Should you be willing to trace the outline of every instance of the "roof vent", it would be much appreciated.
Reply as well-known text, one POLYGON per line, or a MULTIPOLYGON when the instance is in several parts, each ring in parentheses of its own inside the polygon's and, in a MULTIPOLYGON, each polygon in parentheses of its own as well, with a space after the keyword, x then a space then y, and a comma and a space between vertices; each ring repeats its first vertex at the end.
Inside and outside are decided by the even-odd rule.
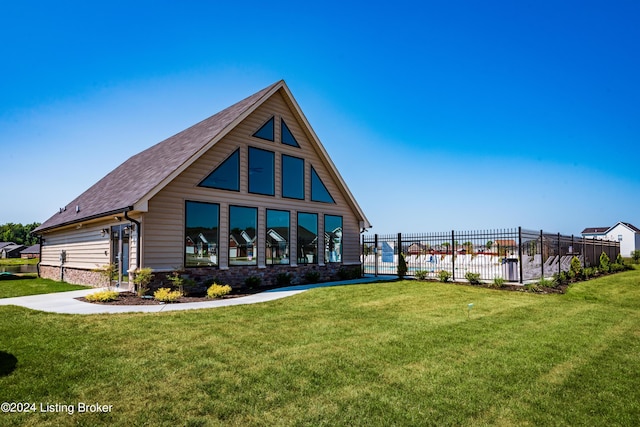
POLYGON ((76 213, 79 213, 80 211, 80 206, 78 205, 76 205, 76 213))

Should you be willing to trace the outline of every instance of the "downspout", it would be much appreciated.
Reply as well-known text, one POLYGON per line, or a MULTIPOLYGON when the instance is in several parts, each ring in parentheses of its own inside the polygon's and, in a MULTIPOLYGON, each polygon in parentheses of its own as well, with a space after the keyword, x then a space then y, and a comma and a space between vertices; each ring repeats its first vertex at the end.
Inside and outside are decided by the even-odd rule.
MULTIPOLYGON (((123 214, 125 219, 132 222, 136 225, 136 256, 135 271, 137 271, 140 266, 140 249, 141 223, 138 221, 128 216, 128 210, 125 210, 123 214)), ((131 206, 129 210, 133 209, 131 206)))

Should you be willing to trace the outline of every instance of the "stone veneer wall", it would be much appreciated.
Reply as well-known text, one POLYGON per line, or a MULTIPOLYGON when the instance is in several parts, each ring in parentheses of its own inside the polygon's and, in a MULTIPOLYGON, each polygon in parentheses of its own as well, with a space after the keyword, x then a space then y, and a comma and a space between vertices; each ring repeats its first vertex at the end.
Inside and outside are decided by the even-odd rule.
MULTIPOLYGON (((320 276, 317 282, 323 282, 335 280, 344 280, 346 275, 352 278, 361 276, 361 265, 344 266, 340 264, 328 264, 324 266, 312 265, 300 265, 296 267, 277 265, 260 268, 256 266, 234 266, 224 270, 210 267, 196 268, 187 268, 181 275, 196 281, 196 283, 201 283, 211 279, 215 280, 220 284, 227 284, 235 288, 243 287, 246 277, 256 276, 261 278, 261 286, 272 286, 277 285, 277 275, 289 272, 292 276, 291 285, 296 285, 308 283, 304 276, 310 271, 317 271, 320 276)), ((149 286, 153 289, 165 286, 170 286, 171 282, 167 278, 170 272, 154 273, 154 280, 149 286)))
POLYGON ((102 287, 107 286, 107 281, 101 273, 89 270, 69 268, 63 267, 64 271, 62 277, 61 275, 60 266, 51 266, 39 265, 39 273, 40 277, 58 281, 62 280, 67 283, 97 287, 102 287))

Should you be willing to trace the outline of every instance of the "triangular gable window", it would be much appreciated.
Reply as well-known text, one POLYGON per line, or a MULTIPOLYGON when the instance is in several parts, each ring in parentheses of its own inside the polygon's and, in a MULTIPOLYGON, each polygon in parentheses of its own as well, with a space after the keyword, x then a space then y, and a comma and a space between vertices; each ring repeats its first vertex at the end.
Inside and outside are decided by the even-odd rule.
POLYGON ((239 191, 239 182, 240 160, 239 149, 237 149, 198 185, 204 187, 228 190, 239 191))
POLYGON ((300 148, 300 146, 283 119, 281 119, 281 143, 300 148))
POLYGON ((275 140, 274 135, 274 117, 272 117, 259 129, 252 136, 273 142, 275 140))
POLYGON ((328 191, 326 187, 318 175, 313 167, 311 167, 311 200, 313 201, 329 203, 335 203, 335 201, 328 191))

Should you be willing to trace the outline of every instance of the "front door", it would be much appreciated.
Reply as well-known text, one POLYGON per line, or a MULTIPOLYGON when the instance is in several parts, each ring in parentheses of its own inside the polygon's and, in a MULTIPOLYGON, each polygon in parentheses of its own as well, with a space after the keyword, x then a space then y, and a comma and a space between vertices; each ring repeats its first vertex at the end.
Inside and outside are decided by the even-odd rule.
POLYGON ((111 226, 111 261, 116 267, 118 285, 122 282, 123 276, 128 276, 129 260, 129 247, 130 225, 121 224, 123 225, 111 226))

